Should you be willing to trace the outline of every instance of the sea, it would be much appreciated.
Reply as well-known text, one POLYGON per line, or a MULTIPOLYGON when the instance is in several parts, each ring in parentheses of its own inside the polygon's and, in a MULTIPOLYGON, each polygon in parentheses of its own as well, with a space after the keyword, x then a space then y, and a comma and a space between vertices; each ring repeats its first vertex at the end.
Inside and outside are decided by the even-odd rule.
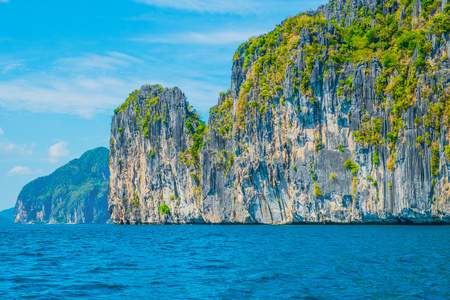
POLYGON ((312 299, 450 299, 450 226, 311 225, 289 226, 211 226, 205 225, 159 226, 77 225, 8 225, 0 225, 0 299, 312 299))

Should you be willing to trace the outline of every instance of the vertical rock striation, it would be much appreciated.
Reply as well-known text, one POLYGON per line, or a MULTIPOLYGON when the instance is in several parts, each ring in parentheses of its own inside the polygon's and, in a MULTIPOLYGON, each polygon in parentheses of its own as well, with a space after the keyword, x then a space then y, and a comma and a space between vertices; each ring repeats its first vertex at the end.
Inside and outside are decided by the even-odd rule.
POLYGON ((130 95, 126 103, 117 110, 112 122, 111 154, 110 208, 114 222, 124 224, 209 223, 281 224, 304 223, 450 223, 450 187, 449 183, 450 151, 450 70, 450 28, 449 5, 440 1, 335 0, 313 12, 303 13, 286 20, 272 32, 250 40, 239 47, 233 59, 231 90, 220 95, 218 104, 211 109, 209 123, 206 127, 186 102, 184 95, 177 89, 146 86, 130 95))
POLYGON ((133 92, 124 104, 117 110, 112 122, 112 128, 110 162, 111 170, 109 204, 113 222, 121 224, 184 223, 192 223, 203 222, 199 206, 201 202, 201 191, 199 185, 201 173, 199 162, 199 150, 203 141, 196 141, 197 137, 203 138, 203 131, 207 129, 200 120, 199 116, 187 102, 185 96, 178 88, 164 89, 159 86, 145 86, 140 90, 133 92))

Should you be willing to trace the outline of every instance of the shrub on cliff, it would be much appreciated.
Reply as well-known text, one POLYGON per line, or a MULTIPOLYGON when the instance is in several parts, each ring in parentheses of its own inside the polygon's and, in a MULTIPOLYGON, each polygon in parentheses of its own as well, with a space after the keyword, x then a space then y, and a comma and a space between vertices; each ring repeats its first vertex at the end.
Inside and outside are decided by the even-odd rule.
POLYGON ((170 214, 170 208, 165 204, 161 205, 158 208, 159 212, 161 215, 170 214))

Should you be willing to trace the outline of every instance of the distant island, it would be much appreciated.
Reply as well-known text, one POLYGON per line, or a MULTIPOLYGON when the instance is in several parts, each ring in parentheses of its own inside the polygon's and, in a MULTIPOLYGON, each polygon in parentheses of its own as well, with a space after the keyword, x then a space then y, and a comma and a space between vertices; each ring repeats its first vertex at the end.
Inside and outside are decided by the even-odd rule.
POLYGON ((450 7, 446 1, 415 1, 335 0, 318 9, 290 17, 266 35, 251 38, 239 47, 234 56, 230 90, 221 94, 217 105, 211 108, 208 126, 203 122, 178 88, 164 88, 158 85, 144 86, 130 94, 129 98, 115 111, 111 127, 109 204, 113 222, 120 224, 210 224, 395 223, 450 223, 450 185, 449 181, 450 153, 449 137, 450 121, 450 37, 450 7))
POLYGON ((110 175, 108 163, 109 152, 107 148, 101 147, 86 152, 78 159, 73 160, 60 168, 50 175, 36 179, 25 186, 19 194, 15 208, 15 212, 14 219, 16 223, 44 223, 57 224, 61 223, 72 224, 106 223, 110 218, 107 201, 108 185, 110 175))

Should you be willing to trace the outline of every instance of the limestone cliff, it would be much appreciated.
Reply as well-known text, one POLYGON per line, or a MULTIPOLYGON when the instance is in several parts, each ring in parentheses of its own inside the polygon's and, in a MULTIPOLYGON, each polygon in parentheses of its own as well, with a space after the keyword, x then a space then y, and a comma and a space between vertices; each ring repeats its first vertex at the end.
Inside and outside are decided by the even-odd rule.
POLYGON ((132 94, 116 112, 112 122, 111 150, 110 155, 111 175, 109 203, 113 222, 124 224, 189 223, 257 223, 278 224, 301 223, 450 223, 450 151, 448 130, 450 126, 450 59, 450 18, 448 1, 335 0, 315 11, 300 14, 285 21, 273 31, 244 43, 234 55, 231 89, 220 96, 218 105, 211 109, 209 123, 206 127, 188 105, 183 94, 177 89, 146 86, 132 94))
POLYGON ((113 221, 117 223, 162 223, 169 222, 186 223, 205 222, 200 212, 201 192, 199 185, 199 178, 201 174, 198 156, 202 144, 203 132, 206 128, 196 112, 188 104, 185 97, 178 88, 164 89, 159 86, 144 86, 141 90, 133 92, 124 104, 117 110, 112 122, 112 128, 110 162, 111 170, 109 203, 113 221), (169 208, 171 213, 165 213, 169 208))
POLYGON ((15 208, 15 223, 62 223, 75 224, 106 223, 110 218, 107 201, 108 184, 109 174, 108 159, 109 153, 108 149, 101 147, 86 152, 78 159, 73 160, 67 164, 59 168, 53 173, 48 176, 41 177, 29 183, 23 188, 18 197, 15 208))

